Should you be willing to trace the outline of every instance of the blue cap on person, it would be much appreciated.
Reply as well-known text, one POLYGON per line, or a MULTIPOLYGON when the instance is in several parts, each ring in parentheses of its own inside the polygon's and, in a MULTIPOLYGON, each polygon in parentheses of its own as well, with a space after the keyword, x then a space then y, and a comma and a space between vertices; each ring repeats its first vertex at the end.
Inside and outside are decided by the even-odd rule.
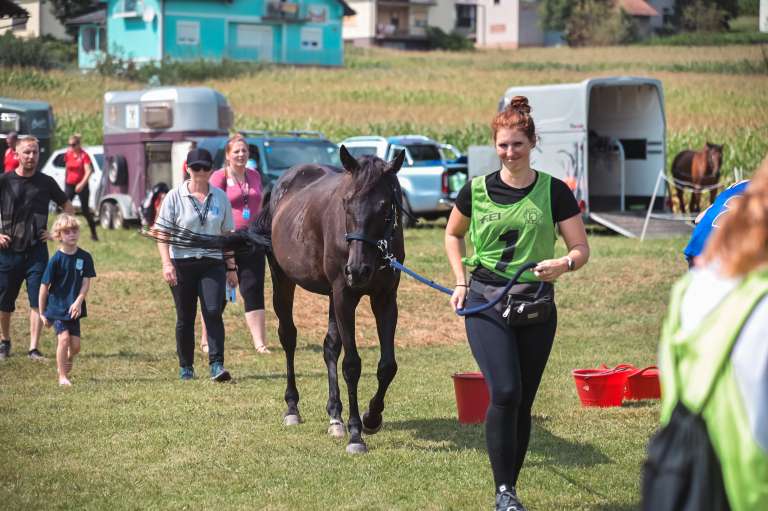
POLYGON ((191 150, 188 154, 186 159, 187 167, 199 166, 208 169, 212 168, 213 164, 213 160, 210 152, 204 149, 197 148, 191 150))

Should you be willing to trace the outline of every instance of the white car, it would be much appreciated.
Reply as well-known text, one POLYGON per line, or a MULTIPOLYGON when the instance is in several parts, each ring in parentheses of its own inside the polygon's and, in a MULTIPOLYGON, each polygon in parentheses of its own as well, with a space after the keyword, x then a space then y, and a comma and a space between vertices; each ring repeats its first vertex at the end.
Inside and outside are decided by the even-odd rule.
MULTIPOLYGON (((104 155, 102 146, 85 146, 83 148, 90 157, 92 162, 93 171, 89 179, 89 207, 96 216, 99 210, 99 200, 101 192, 102 180, 102 170, 104 163, 104 155)), ((54 151, 43 168, 42 173, 52 176, 62 190, 65 190, 65 155, 67 148, 54 151)), ((76 195, 73 200, 73 205, 76 210, 80 210, 80 199, 76 195)))

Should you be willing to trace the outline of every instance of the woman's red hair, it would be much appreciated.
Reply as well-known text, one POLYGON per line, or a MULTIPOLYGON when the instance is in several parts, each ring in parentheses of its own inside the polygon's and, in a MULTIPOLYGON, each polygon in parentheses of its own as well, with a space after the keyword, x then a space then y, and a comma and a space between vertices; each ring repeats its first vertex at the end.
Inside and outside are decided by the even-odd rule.
POLYGON ((536 141, 536 137, 534 121, 530 115, 531 109, 527 97, 523 96, 515 96, 511 100, 507 107, 496 115, 491 124, 492 136, 495 143, 497 132, 502 128, 513 129, 517 129, 524 133, 533 145, 536 141))

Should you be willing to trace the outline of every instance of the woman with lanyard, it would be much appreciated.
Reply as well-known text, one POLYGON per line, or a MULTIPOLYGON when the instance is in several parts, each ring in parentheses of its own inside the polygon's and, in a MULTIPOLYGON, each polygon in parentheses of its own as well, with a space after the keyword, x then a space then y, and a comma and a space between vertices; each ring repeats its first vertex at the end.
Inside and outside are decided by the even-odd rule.
POLYGON ((445 245, 449 262, 456 279, 456 287, 450 301, 454 309, 479 306, 496 296, 521 266, 529 262, 538 262, 532 273, 524 272, 512 292, 517 296, 532 297, 540 290, 543 298, 552 298, 545 321, 520 326, 508 324, 509 311, 502 305, 465 318, 465 325, 471 350, 489 387, 491 401, 485 420, 486 442, 496 489, 496 510, 524 511, 515 489, 528 446, 531 429, 531 409, 553 343, 557 322, 553 283, 557 278, 586 264, 589 256, 589 249, 579 207, 571 191, 563 181, 530 168, 530 153, 536 142, 535 128, 527 98, 516 96, 505 110, 496 115, 491 124, 494 145, 503 167, 498 171, 475 178, 461 189, 446 228, 445 245), (568 251, 564 257, 553 258, 557 226, 560 230, 568 251), (469 231, 475 255, 465 259, 465 234, 469 231), (463 265, 475 266, 470 285, 463 265))
MULTIPOLYGON (((222 315, 226 284, 232 287, 238 286, 234 257, 219 250, 189 248, 170 245, 158 240, 158 247, 162 262, 164 280, 170 285, 177 313, 176 342, 181 380, 191 380, 195 375, 193 367, 195 342, 194 327, 198 298, 200 299, 203 319, 208 331, 210 374, 212 380, 218 382, 229 381, 231 377, 224 367, 224 326, 222 315)), ((186 162, 191 177, 170 191, 164 199, 154 227, 158 231, 183 229, 199 235, 220 235, 232 231, 234 227, 231 208, 226 195, 221 189, 208 185, 212 167, 212 158, 209 152, 203 149, 194 149, 188 153, 186 162)))
POLYGON ((80 200, 80 207, 82 212, 88 223, 91 233, 91 240, 98 241, 96 229, 96 223, 89 206, 89 179, 93 171, 92 163, 89 155, 82 149, 80 135, 76 134, 69 137, 68 148, 65 154, 65 194, 71 202, 76 194, 80 200))
MULTIPOLYGON (((262 192, 261 178, 259 172, 246 166, 250 156, 248 145, 242 135, 235 135, 228 140, 225 150, 225 167, 214 172, 210 181, 212 185, 225 191, 232 208, 235 228, 239 230, 254 222, 261 208, 262 192)), ((256 352, 262 354, 270 353, 265 343, 265 304, 264 299, 265 255, 262 249, 256 249, 250 253, 236 254, 235 259, 240 292, 244 302, 246 323, 250 331, 256 352)))

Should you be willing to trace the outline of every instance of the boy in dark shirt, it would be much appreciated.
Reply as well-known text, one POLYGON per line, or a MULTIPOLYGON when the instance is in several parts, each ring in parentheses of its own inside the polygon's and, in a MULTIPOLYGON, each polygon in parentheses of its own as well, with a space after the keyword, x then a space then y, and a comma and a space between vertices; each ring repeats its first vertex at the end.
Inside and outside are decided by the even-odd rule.
POLYGON ((10 320, 22 283, 26 280, 29 303, 30 347, 28 354, 30 359, 45 359, 37 348, 41 329, 38 304, 40 279, 49 257, 46 242, 49 238, 47 227, 49 202, 54 201, 68 213, 74 213, 71 203, 52 177, 40 173, 36 170, 39 157, 39 143, 35 137, 25 136, 20 139, 16 146, 20 164, 14 171, 0 175, 0 361, 9 356, 11 351, 10 320))
POLYGON ((63 386, 70 386, 69 373, 72 368, 73 358, 80 350, 81 335, 80 330, 80 318, 87 316, 85 298, 90 286, 90 279, 96 276, 92 256, 77 246, 80 232, 78 220, 73 215, 63 214, 57 217, 52 229, 53 238, 60 242, 60 248, 49 261, 42 278, 39 295, 39 304, 43 313, 41 317, 43 324, 47 327, 53 326, 57 334, 57 365, 59 384, 63 386))

